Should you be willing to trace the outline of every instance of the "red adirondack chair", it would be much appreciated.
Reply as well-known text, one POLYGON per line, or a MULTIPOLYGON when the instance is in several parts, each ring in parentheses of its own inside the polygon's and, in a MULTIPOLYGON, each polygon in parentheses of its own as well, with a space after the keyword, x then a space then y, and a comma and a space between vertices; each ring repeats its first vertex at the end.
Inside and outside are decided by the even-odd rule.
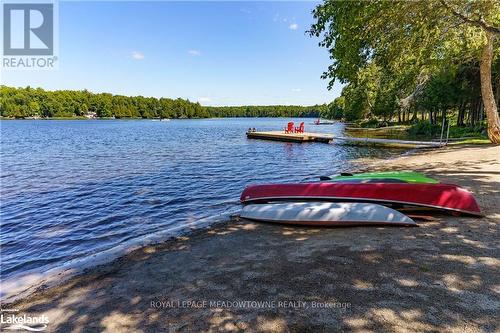
POLYGON ((304 133, 304 122, 301 122, 299 126, 300 127, 295 127, 295 133, 304 133))
POLYGON ((286 126, 284 130, 285 132, 286 133, 293 133, 294 131, 294 122, 288 122, 287 127, 286 126))

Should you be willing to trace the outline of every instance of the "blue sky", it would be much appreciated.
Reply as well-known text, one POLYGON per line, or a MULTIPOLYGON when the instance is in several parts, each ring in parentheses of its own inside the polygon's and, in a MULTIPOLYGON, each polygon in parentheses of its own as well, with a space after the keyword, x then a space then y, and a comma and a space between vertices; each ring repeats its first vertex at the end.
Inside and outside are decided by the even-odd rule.
POLYGON ((13 86, 33 86, 51 90, 60 89, 87 89, 94 92, 109 92, 117 94, 178 98, 187 98, 205 105, 261 105, 284 104, 309 105, 331 101, 340 94, 340 85, 328 92, 327 82, 319 78, 331 61, 326 50, 318 46, 318 39, 310 38, 305 32, 313 21, 311 11, 316 6, 315 2, 102 2, 95 1, 61 2, 59 4, 59 69, 55 71, 2 71, 2 84, 13 86))

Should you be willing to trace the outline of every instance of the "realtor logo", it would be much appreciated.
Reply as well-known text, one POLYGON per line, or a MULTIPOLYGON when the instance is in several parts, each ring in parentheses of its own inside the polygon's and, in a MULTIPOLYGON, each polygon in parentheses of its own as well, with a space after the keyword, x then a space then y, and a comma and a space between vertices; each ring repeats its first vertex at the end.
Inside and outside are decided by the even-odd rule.
POLYGON ((56 45, 56 30, 57 8, 54 1, 49 0, 34 2, 38 0, 31 0, 30 3, 17 0, 5 0, 2 6, 3 53, 2 66, 5 69, 50 69, 54 68, 54 64, 57 60, 56 45))
POLYGON ((4 55, 53 55, 53 39, 54 25, 53 4, 38 4, 4 4, 3 16, 4 26, 4 55))

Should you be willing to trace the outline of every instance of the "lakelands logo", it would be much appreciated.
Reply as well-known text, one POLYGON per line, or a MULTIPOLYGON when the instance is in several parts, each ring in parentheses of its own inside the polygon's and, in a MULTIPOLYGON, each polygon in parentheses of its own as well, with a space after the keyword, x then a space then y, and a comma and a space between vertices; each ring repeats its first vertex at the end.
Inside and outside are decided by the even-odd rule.
POLYGON ((47 327, 49 323, 48 317, 44 315, 36 316, 25 315, 20 315, 13 313, 4 313, 9 311, 2 310, 2 312, 0 315, 0 326, 1 330, 27 331, 38 332, 44 331, 47 327))
POLYGON ((47 0, 42 2, 25 2, 13 0, 5 0, 2 5, 2 15, 3 20, 2 29, 3 46, 2 69, 54 69, 58 59, 56 54, 57 48, 57 9, 56 2, 47 0))

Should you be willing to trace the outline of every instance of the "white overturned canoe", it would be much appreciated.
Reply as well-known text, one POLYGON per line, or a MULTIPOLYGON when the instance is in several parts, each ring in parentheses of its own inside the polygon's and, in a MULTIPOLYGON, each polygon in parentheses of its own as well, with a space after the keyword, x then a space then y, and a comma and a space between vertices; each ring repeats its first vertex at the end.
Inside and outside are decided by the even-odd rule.
POLYGON ((320 202, 306 202, 302 203, 280 203, 258 204, 251 204, 244 206, 240 215, 242 218, 259 221, 301 225, 334 226, 384 225, 409 226, 416 226, 416 223, 409 217, 395 210, 378 204, 362 203, 342 203, 320 202))

